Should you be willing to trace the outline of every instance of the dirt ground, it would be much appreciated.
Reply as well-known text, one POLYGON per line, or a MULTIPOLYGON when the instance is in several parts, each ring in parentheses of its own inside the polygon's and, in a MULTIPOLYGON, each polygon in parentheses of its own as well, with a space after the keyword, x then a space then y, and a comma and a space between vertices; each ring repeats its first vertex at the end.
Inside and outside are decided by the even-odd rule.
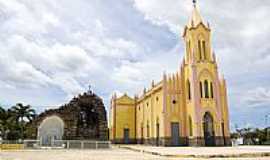
MULTIPOLYGON (((91 150, 37 150, 31 150, 9 151, 0 151, 0 160, 179 160, 188 160, 199 159, 197 158, 173 158, 160 156, 156 155, 152 155, 147 153, 140 152, 136 152, 131 150, 118 148, 111 148, 113 149, 91 150)), ((252 158, 229 158, 230 159, 241 160, 255 160, 253 159, 260 160, 270 160, 270 157, 254 157, 252 158)), ((227 160, 229 159, 228 158, 211 158, 211 160, 227 160)))

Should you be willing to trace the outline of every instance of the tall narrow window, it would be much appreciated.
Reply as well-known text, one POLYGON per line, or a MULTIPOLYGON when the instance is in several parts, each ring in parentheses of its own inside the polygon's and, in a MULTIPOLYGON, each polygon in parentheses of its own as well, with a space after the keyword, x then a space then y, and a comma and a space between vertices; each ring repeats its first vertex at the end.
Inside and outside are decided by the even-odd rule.
POLYGON ((188 99, 191 100, 191 86, 189 80, 187 82, 187 89, 188 95, 188 99))
POLYGON ((206 46, 206 45, 205 41, 202 41, 202 45, 204 57, 204 59, 207 59, 206 46))
POLYGON ((193 136, 193 132, 192 121, 191 117, 189 115, 189 135, 192 136, 193 136))
POLYGON ((144 136, 143 131, 144 133, 143 123, 142 121, 141 126, 141 145, 143 142, 144 136))
POLYGON ((188 41, 186 41, 186 53, 188 53, 188 41))
POLYGON ((192 42, 188 41, 188 51, 190 54, 191 50, 191 43, 192 42))
POLYGON ((204 84, 205 98, 209 98, 209 92, 208 85, 208 81, 206 80, 205 79, 204 84))
POLYGON ((200 82, 200 93, 202 99, 203 97, 203 86, 201 80, 200 82))
POLYGON ((225 131, 225 126, 223 121, 221 124, 222 129, 222 133, 224 144, 225 146, 226 144, 225 131))
POLYGON ((190 58, 191 46, 191 45, 190 41, 188 41, 187 46, 187 59, 189 62, 190 58))
POLYGON ((214 98, 213 85, 212 81, 210 84, 210 85, 211 98, 214 98))
POLYGON ((187 40, 186 45, 186 60, 189 61, 189 55, 188 57, 189 51, 188 53, 189 45, 188 47, 189 43, 187 40))
POLYGON ((147 138, 149 138, 150 134, 150 132, 149 121, 147 121, 147 138))
POLYGON ((201 41, 199 39, 198 44, 199 54, 199 58, 201 61, 202 57, 201 46, 201 41))

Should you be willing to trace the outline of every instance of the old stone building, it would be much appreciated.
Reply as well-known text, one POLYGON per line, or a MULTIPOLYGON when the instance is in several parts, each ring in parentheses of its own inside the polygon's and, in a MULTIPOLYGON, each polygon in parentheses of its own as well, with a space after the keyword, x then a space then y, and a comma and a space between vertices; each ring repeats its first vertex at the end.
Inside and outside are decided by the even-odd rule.
POLYGON ((88 92, 73 98, 69 103, 62 106, 57 109, 53 109, 47 110, 35 118, 32 122, 27 125, 27 134, 28 138, 41 140, 43 145, 49 145, 52 140, 108 140, 108 131, 107 124, 106 111, 102 99, 90 91, 88 92))
POLYGON ((195 2, 194 3, 192 14, 182 34, 185 46, 185 52, 183 61, 176 73, 168 75, 165 72, 162 79, 159 83, 153 83, 149 89, 144 89, 143 94, 132 98, 126 95, 119 97, 115 94, 111 100, 109 129, 110 131, 110 140, 114 143, 137 143, 157 145, 172 146, 188 145, 191 146, 222 146, 230 144, 229 116, 228 107, 226 82, 224 78, 219 76, 218 66, 211 42, 211 29, 209 23, 206 23, 201 16, 195 2))

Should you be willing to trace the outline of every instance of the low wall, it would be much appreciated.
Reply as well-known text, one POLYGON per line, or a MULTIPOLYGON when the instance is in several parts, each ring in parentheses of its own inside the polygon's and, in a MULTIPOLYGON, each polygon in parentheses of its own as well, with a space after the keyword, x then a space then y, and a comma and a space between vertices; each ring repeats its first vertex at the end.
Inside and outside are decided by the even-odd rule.
POLYGON ((59 141, 55 143, 67 149, 102 149, 111 148, 111 143, 108 141, 83 141, 76 140, 72 140, 68 141, 59 141))
POLYGON ((0 150, 19 150, 24 149, 24 145, 22 144, 0 144, 0 150))
POLYGON ((77 140, 56 140, 51 142, 51 144, 47 145, 42 145, 39 140, 24 140, 24 141, 19 143, 15 142, 4 141, 0 141, 0 150, 13 150, 32 149, 45 149, 49 148, 56 149, 102 149, 111 148, 111 142, 109 141, 103 141, 77 140))

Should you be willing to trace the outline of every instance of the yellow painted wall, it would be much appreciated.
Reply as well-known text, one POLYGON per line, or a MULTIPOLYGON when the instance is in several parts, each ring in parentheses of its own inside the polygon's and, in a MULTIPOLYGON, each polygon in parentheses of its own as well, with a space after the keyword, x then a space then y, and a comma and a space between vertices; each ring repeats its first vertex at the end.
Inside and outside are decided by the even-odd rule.
POLYGON ((117 126, 116 133, 116 138, 124 138, 124 129, 129 129, 130 137, 131 138, 135 138, 135 112, 134 105, 118 105, 116 111, 116 128, 117 126))
POLYGON ((157 135, 157 123, 159 123, 159 129, 160 127, 159 135, 160 137, 164 136, 163 129, 163 124, 161 120, 163 119, 162 108, 163 110, 163 93, 162 82, 161 82, 156 85, 152 87, 149 91, 145 92, 141 97, 139 97, 136 103, 137 115, 137 139, 141 139, 143 134, 143 138, 144 139, 155 138, 157 135), (149 134, 147 137, 147 126, 149 126, 149 134), (143 133, 142 132, 142 126, 143 128, 143 133))
POLYGON ((167 85, 166 104, 165 129, 165 137, 171 137, 171 123, 179 123, 179 127, 180 131, 179 132, 179 136, 184 136, 185 134, 186 127, 185 120, 185 113, 184 106, 182 98, 183 95, 181 91, 182 84, 181 82, 181 78, 179 73, 175 73, 177 74, 172 74, 168 76, 167 85))
POLYGON ((110 138, 111 140, 116 139, 123 139, 124 137, 124 129, 129 129, 129 138, 131 139, 135 139, 135 103, 134 99, 131 98, 126 95, 123 96, 117 99, 116 98, 114 102, 111 103, 114 104, 114 103, 116 104, 111 107, 110 116, 110 122, 111 120, 110 127, 110 138), (113 129, 115 126, 115 134, 114 136, 113 129), (115 121, 114 123, 114 119, 115 117, 115 121))
POLYGON ((22 144, 0 144, 0 150, 20 150, 24 148, 24 145, 22 144))

